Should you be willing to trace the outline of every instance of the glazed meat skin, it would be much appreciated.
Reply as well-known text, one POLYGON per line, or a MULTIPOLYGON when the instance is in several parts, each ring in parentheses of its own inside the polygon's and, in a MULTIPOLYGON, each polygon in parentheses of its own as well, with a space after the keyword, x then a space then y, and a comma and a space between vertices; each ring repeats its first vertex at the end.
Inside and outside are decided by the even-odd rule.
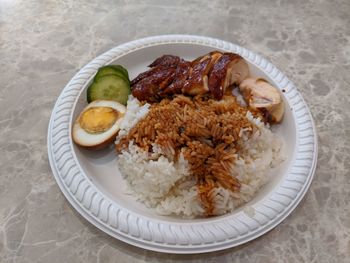
POLYGON ((157 59, 152 63, 148 66, 152 68, 155 67, 163 66, 166 67, 176 67, 179 63, 181 59, 180 57, 172 55, 163 55, 163 56, 157 59))
POLYGON ((208 76, 217 60, 221 57, 222 53, 217 51, 215 51, 207 54, 192 61, 191 64, 192 69, 188 78, 183 88, 183 93, 189 95, 194 95, 204 94, 209 92, 208 81, 209 76, 208 76))
POLYGON ((190 73, 188 78, 183 88, 183 92, 184 94, 193 95, 205 94, 209 91, 208 86, 208 81, 207 74, 209 73, 210 67, 209 67, 211 59, 209 56, 208 58, 204 58, 201 60, 195 63, 191 63, 192 70, 190 70, 190 73))
POLYGON ((191 62, 185 60, 177 56, 169 55, 163 55, 150 64, 151 69, 138 75, 136 78, 131 81, 132 95, 142 101, 153 102, 159 101, 165 97, 170 97, 176 94, 184 94, 192 96, 209 93, 213 97, 218 100, 222 98, 227 88, 233 84, 239 85, 243 79, 247 77, 249 73, 248 66, 244 59, 238 55, 233 53, 224 53, 217 51, 213 51, 196 59, 191 62))
POLYGON ((167 96, 175 94, 181 94, 183 89, 187 82, 187 80, 190 74, 191 69, 191 63, 182 59, 181 59, 176 68, 174 77, 173 81, 169 86, 164 88, 165 89, 161 91, 161 96, 167 96))
POLYGON ((244 79, 248 76, 249 73, 247 64, 242 57, 236 54, 232 53, 224 53, 217 61, 214 65, 209 78, 209 89, 212 94, 214 98, 218 99, 218 100, 222 98, 226 90, 230 85, 235 84, 239 85, 242 81, 244 79))
POLYGON ((181 59, 179 57, 171 55, 163 55, 163 56, 157 59, 147 67, 151 67, 151 69, 140 74, 134 79, 130 82, 131 86, 133 86, 141 80, 145 78, 153 76, 154 74, 158 74, 160 70, 165 70, 169 68, 176 68, 176 67, 179 63, 181 59))
POLYGON ((148 66, 152 68, 151 69, 138 75, 136 78, 131 81, 132 92, 133 96, 137 98, 142 101, 155 102, 159 101, 164 95, 161 95, 167 87, 172 83, 176 75, 176 69, 179 63, 183 61, 180 57, 171 55, 163 55, 162 57, 158 58, 152 63, 148 66))
POLYGON ((155 102, 159 101, 163 97, 159 94, 161 94, 161 90, 166 88, 171 83, 174 78, 175 74, 175 68, 157 68, 150 70, 152 74, 151 74, 144 78, 140 79, 137 83, 132 86, 132 92, 133 96, 139 99, 140 101, 155 102))

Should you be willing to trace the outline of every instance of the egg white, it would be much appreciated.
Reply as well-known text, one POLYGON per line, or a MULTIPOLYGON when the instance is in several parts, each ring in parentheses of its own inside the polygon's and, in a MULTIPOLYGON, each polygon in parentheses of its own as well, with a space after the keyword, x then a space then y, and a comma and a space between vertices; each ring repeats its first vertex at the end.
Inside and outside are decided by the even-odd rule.
POLYGON ((92 102, 84 108, 75 122, 73 126, 72 132, 72 136, 75 143, 81 146, 86 147, 96 147, 115 137, 120 128, 120 124, 123 118, 126 111, 126 107, 118 102, 109 100, 97 100, 92 102), (117 111, 119 115, 117 120, 110 129, 101 133, 97 134, 92 134, 85 131, 80 125, 79 120, 82 114, 91 107, 108 107, 112 108, 117 111))

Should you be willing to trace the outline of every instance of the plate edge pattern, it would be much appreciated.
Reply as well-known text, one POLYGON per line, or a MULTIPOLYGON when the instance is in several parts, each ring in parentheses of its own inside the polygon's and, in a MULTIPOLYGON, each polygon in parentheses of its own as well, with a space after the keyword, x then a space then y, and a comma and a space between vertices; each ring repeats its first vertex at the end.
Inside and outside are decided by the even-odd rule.
POLYGON ((71 194, 77 204, 87 210, 94 219, 100 222, 112 231, 116 231, 116 235, 128 236, 132 239, 136 239, 143 243, 153 243, 159 246, 172 247, 176 246, 207 247, 211 245, 216 247, 221 243, 239 244, 248 241, 250 237, 260 233, 265 233, 271 218, 282 217, 288 209, 292 205, 306 192, 307 181, 312 179, 312 167, 315 161, 317 144, 312 117, 301 95, 287 77, 268 61, 251 51, 228 42, 216 39, 197 36, 170 35, 151 37, 126 43, 110 50, 93 60, 79 71, 66 86, 59 97, 52 113, 52 125, 49 129, 51 152, 57 174, 56 179, 61 180, 66 191, 71 194), (184 43, 204 45, 233 52, 240 54, 246 59, 268 74, 280 87, 286 89, 285 96, 293 109, 293 113, 296 117, 297 143, 297 156, 304 156, 295 160, 285 180, 275 192, 264 202, 259 202, 255 210, 257 211, 256 216, 252 218, 241 212, 234 218, 223 218, 218 221, 192 225, 182 224, 169 224, 165 222, 153 220, 148 222, 148 218, 137 215, 118 206, 100 193, 96 189, 83 173, 72 153, 70 142, 70 115, 66 111, 72 110, 75 102, 72 98, 76 97, 83 86, 99 67, 110 62, 115 59, 135 50, 154 45, 159 45, 169 43, 184 43), (265 205, 285 208, 281 210, 273 209, 267 214, 260 211, 265 205), (165 237, 174 236, 176 232, 176 240, 165 240, 165 237), (248 231, 240 233, 239 229, 246 229, 248 231), (164 234, 157 235, 157 231, 164 234), (281 188, 287 189, 281 192, 281 188), (231 221, 236 221, 234 225, 231 221))

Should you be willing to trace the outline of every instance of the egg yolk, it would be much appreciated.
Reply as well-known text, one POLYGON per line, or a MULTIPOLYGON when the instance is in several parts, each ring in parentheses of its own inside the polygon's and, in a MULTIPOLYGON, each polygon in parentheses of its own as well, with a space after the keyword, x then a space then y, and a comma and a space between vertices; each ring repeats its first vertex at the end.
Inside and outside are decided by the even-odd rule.
POLYGON ((119 115, 118 111, 110 107, 92 107, 83 112, 79 120, 80 125, 86 132, 94 134, 105 132, 111 128, 117 120, 119 115))

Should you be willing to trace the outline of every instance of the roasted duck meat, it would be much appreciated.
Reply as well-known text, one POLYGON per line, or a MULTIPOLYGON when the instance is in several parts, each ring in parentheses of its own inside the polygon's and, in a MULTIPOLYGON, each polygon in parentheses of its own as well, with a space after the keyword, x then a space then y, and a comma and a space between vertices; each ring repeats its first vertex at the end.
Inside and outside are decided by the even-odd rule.
POLYGON ((188 78, 183 87, 183 93, 186 94, 196 96, 194 95, 204 94, 209 92, 208 81, 208 76, 213 67, 217 60, 221 57, 222 53, 217 51, 215 51, 198 58, 191 62, 191 69, 188 78))
POLYGON ((141 101, 156 102, 162 98, 161 94, 161 90, 166 88, 171 83, 174 78, 175 72, 175 68, 159 68, 155 68, 150 70, 151 74, 141 79, 132 86, 132 92, 133 96, 137 98, 141 101))
POLYGON ((277 88, 273 86, 267 81, 261 78, 247 78, 240 84, 239 88, 246 102, 251 109, 256 110, 260 110, 264 115, 265 120, 270 123, 278 123, 282 121, 284 114, 284 103, 281 95, 277 88))
POLYGON ((236 54, 232 53, 224 53, 216 62, 213 67, 210 73, 209 82, 209 89, 214 98, 218 99, 218 100, 222 98, 224 94, 226 89, 233 84, 239 85, 244 79, 248 77, 249 73, 248 65, 244 59, 240 56, 236 54))
POLYGON ((150 77, 156 73, 163 69, 174 68, 177 66, 181 59, 177 56, 169 55, 163 55, 162 57, 158 58, 152 63, 147 67, 153 68, 152 69, 147 71, 140 74, 134 79, 131 82, 131 86, 133 86, 141 80, 145 78, 150 77))
POLYGON ((152 68, 151 69, 138 75, 136 78, 131 81, 132 92, 133 96, 137 98, 142 101, 154 102, 158 101, 163 97, 161 94, 173 81, 176 75, 176 69, 178 64, 184 60, 176 56, 168 55, 164 55, 157 59, 152 63, 148 66, 152 68))
POLYGON ((191 67, 191 63, 182 59, 181 59, 177 65, 174 76, 173 81, 170 85, 162 90, 160 94, 162 96, 167 96, 175 94, 181 94, 183 89, 187 82, 187 80, 189 76, 192 69, 191 67))
POLYGON ((164 55, 149 65, 151 69, 138 75, 136 78, 131 81, 132 94, 141 101, 156 102, 165 97, 171 96, 175 94, 186 94, 192 96, 209 93, 216 99, 220 100, 223 96, 227 88, 233 84, 239 85, 249 74, 248 66, 244 59, 238 55, 233 53, 224 53, 217 51, 213 51, 190 62, 184 60, 177 56, 169 55, 164 55))

